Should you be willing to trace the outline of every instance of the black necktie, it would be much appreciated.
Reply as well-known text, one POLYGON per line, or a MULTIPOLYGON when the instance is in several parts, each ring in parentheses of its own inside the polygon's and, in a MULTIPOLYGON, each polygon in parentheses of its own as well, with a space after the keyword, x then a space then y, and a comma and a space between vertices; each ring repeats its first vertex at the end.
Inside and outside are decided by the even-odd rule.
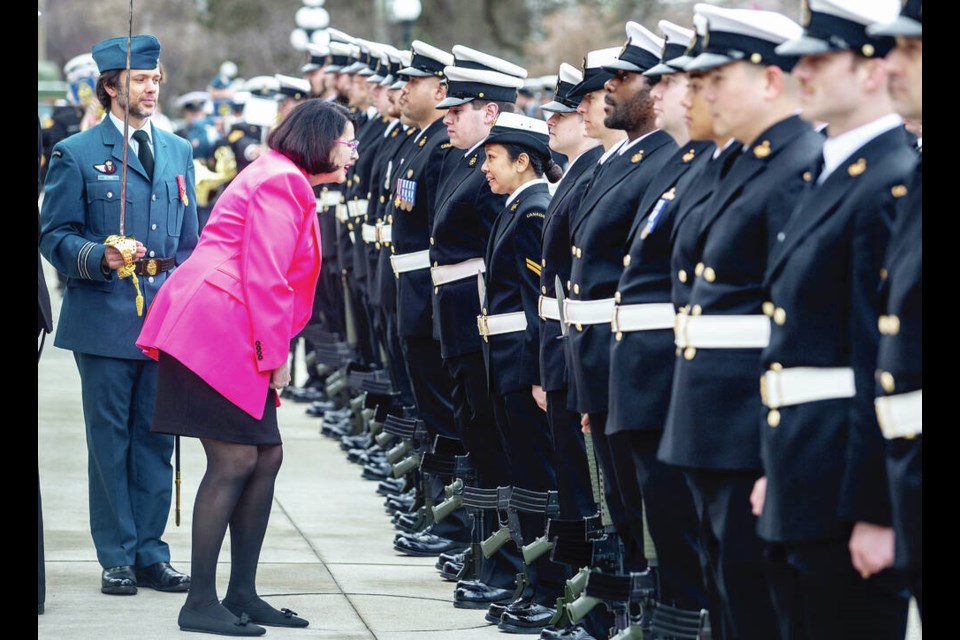
POLYGON ((132 138, 138 142, 138 157, 148 176, 152 180, 154 168, 154 157, 149 145, 149 138, 147 134, 144 130, 138 130, 133 133, 132 138))

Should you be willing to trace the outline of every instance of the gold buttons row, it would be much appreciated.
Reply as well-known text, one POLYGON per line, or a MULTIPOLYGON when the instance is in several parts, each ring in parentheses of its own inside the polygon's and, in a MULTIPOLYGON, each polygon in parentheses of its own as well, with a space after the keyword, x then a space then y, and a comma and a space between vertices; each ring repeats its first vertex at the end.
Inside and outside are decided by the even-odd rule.
POLYGON ((878 319, 878 324, 879 332, 883 335, 894 336, 898 334, 900 329, 900 321, 897 315, 881 315, 878 319))

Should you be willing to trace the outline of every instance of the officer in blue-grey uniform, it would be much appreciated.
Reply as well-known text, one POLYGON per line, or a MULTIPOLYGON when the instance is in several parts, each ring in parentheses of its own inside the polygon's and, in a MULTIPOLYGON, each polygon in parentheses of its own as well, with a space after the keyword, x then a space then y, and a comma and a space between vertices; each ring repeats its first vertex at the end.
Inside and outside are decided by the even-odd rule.
POLYGON ((649 533, 657 552, 661 601, 694 612, 708 607, 699 560, 698 523, 692 497, 681 471, 656 459, 668 406, 675 354, 673 340, 674 308, 670 300, 670 240, 677 210, 676 200, 686 192, 715 145, 710 141, 691 141, 685 119, 686 75, 665 62, 684 53, 695 32, 663 20, 658 25, 665 38, 660 63, 643 74, 657 81, 650 93, 658 106, 656 125, 673 138, 679 147, 648 186, 624 241, 624 269, 615 292, 610 351, 610 401, 606 430, 608 437, 628 451, 633 459, 635 475, 643 501, 649 533))
POLYGON ((767 11, 731 10, 698 3, 696 24, 704 37, 703 51, 686 67, 687 71, 708 70, 704 95, 712 107, 715 135, 733 137, 745 149, 713 192, 699 220, 694 271, 677 275, 692 283, 687 307, 678 315, 675 340, 679 349, 660 456, 665 462, 683 467, 693 494, 701 527, 701 547, 712 573, 715 600, 721 603, 721 619, 712 631, 726 637, 770 639, 779 632, 763 568, 762 542, 755 533, 756 521, 748 500, 755 481, 761 475, 758 418, 761 409, 757 387, 759 356, 769 337, 769 320, 762 312, 762 284, 768 254, 805 184, 801 176, 819 154, 823 139, 798 117, 797 88, 788 74, 795 60, 776 54, 775 46, 801 33, 801 27, 782 15, 767 11))
MULTIPOLYGON (((906 572, 910 588, 922 617, 922 153, 915 171, 909 178, 898 203, 891 239, 880 275, 882 281, 879 349, 877 363, 877 396, 875 403, 879 424, 887 441, 886 464, 891 496, 893 525, 895 532, 895 566, 906 572)), ((903 5, 900 16, 892 22, 868 27, 868 33, 896 37, 896 46, 886 58, 894 107, 901 116, 922 123, 922 0, 907 0, 903 5)))
POLYGON ((803 174, 806 187, 789 218, 778 228, 763 281, 768 297, 763 309, 772 319, 769 345, 761 353, 761 396, 766 409, 761 432, 761 454, 765 476, 755 499, 761 512, 757 530, 766 543, 768 578, 783 638, 903 638, 906 626, 907 600, 901 575, 885 569, 894 554, 890 494, 877 488, 886 486, 884 443, 874 408, 874 374, 877 364, 880 272, 895 208, 916 162, 900 117, 894 111, 888 92, 884 56, 890 50, 893 39, 868 36, 866 26, 895 17, 896 5, 852 0, 810 0, 803 34, 778 46, 777 54, 799 58, 793 72, 801 87, 802 118, 829 123, 821 157, 803 174))
POLYGON ((150 118, 156 107, 161 76, 159 68, 160 42, 153 36, 139 35, 132 38, 129 95, 125 89, 127 38, 112 38, 94 45, 92 52, 101 72, 96 91, 109 115, 98 125, 61 142, 52 151, 41 218, 41 252, 56 268, 69 276, 63 301, 55 345, 74 352, 81 379, 89 462, 90 524, 98 559, 103 568, 101 591, 110 594, 135 594, 138 585, 164 591, 183 591, 189 588, 189 577, 171 568, 169 548, 162 538, 170 509, 173 437, 150 433, 156 381, 156 363, 146 358, 134 344, 141 328, 131 279, 120 279, 115 271, 125 261, 117 248, 104 245, 107 236, 120 233, 124 114, 129 109, 129 142, 124 232, 141 242, 146 252, 135 266, 146 309, 171 270, 187 258, 198 240, 191 147, 186 141, 152 126, 150 118))
POLYGON ((618 444, 606 434, 609 403, 611 323, 617 284, 624 267, 624 240, 635 218, 638 206, 651 182, 677 147, 670 135, 656 127, 650 88, 653 82, 642 73, 659 64, 663 41, 638 23, 628 21, 626 28, 628 40, 617 57, 604 65, 604 69, 614 76, 605 82, 606 115, 604 122, 607 128, 624 130, 628 136, 599 167, 571 223, 571 272, 565 304, 565 320, 570 325, 569 342, 576 393, 576 407, 593 435, 595 450, 607 481, 614 490, 607 497, 612 513, 619 511, 624 516, 613 519, 626 548, 624 567, 626 571, 643 571, 648 567, 643 551, 643 506, 634 460, 625 442, 618 444))

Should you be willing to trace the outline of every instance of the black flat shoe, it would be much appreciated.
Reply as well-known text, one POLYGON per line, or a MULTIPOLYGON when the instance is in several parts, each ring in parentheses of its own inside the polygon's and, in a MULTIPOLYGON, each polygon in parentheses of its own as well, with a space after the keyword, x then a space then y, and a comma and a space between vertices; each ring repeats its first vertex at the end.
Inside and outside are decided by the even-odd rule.
POLYGON ((182 631, 186 631, 229 636, 241 636, 248 637, 266 634, 266 629, 251 622, 249 617, 245 614, 238 617, 219 603, 215 603, 200 610, 196 610, 183 606, 180 611, 178 618, 178 625, 182 631))
POLYGON ((163 592, 184 592, 190 589, 190 577, 176 570, 167 562, 160 562, 143 568, 137 568, 136 573, 136 579, 140 586, 154 589, 163 592))
POLYGON ((261 625, 279 627, 293 627, 298 628, 307 627, 310 623, 305 619, 298 617, 298 613, 286 608, 278 610, 261 599, 255 599, 245 603, 234 603, 224 599, 222 603, 224 607, 236 615, 247 615, 251 621, 261 625))
POLYGON ((102 571, 101 582, 101 592, 110 595, 133 595, 137 593, 138 587, 137 579, 134 570, 133 566, 118 566, 116 567, 106 568, 102 571))
POLYGON ((454 592, 454 607, 465 609, 488 609, 491 604, 497 603, 508 604, 513 601, 513 591, 494 587, 474 580, 460 582, 454 592))

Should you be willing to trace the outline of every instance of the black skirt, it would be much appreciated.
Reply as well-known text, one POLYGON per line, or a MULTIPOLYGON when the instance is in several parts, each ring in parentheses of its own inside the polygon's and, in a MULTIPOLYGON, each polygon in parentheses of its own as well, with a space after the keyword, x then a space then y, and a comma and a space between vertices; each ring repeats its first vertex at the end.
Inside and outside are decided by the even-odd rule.
POLYGON ((267 391, 263 418, 257 420, 223 396, 195 373, 169 354, 160 352, 156 397, 151 432, 193 437, 247 445, 277 445, 282 444, 277 422, 276 407, 276 393, 273 389, 267 391))

